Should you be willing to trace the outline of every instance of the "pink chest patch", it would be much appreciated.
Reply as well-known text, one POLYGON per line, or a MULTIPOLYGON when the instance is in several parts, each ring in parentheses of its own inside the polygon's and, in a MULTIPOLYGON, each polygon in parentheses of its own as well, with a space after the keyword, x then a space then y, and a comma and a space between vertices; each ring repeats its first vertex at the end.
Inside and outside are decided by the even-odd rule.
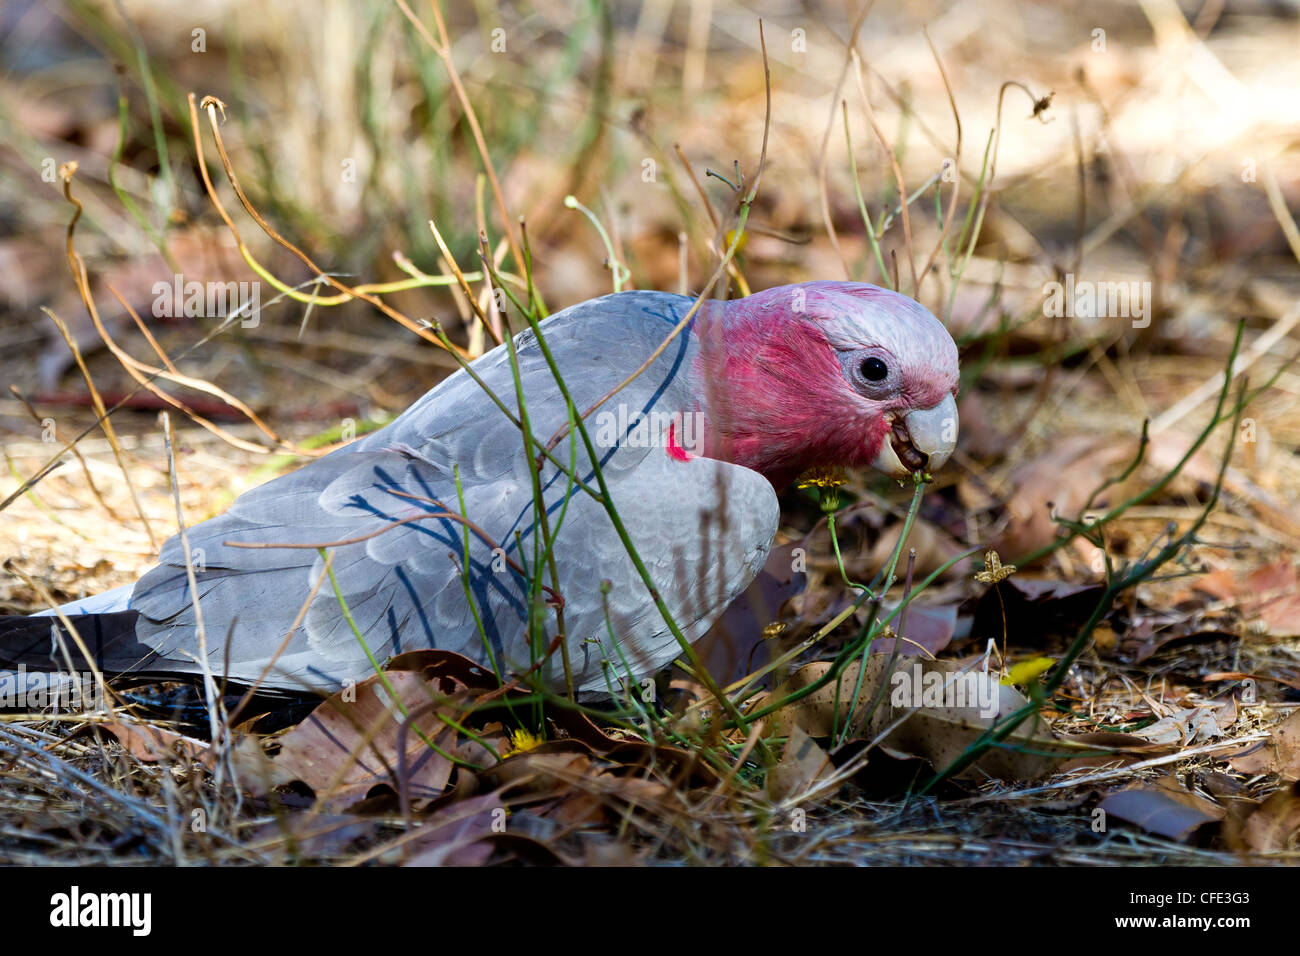
POLYGON ((682 447, 678 440, 676 432, 676 421, 669 426, 666 436, 666 447, 669 456, 675 460, 685 462, 690 460, 694 457, 682 447))

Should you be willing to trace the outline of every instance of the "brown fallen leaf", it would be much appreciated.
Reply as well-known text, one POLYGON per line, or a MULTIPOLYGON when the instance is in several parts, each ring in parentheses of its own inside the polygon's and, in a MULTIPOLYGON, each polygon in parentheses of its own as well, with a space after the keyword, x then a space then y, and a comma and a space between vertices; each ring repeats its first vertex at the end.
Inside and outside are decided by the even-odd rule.
MULTIPOLYGON (((926 604, 918 601, 911 604, 908 609, 900 651, 905 656, 919 655, 933 657, 946 648, 958 631, 958 604, 926 604)), ((815 615, 802 617, 787 630, 782 632, 776 642, 783 650, 789 650, 815 630, 849 607, 855 593, 842 587, 837 577, 835 587, 822 589, 830 599, 815 609, 815 615)), ((893 654, 894 638, 877 637, 871 645, 871 654, 893 654)), ((862 625, 871 612, 866 606, 855 611, 852 620, 862 625)), ((886 601, 880 612, 881 616, 892 613, 897 605, 886 601)))
POLYGON ((648 810, 657 816, 661 809, 681 798, 679 792, 667 783, 636 774, 606 771, 597 774, 566 797, 551 815, 561 822, 571 825, 614 823, 622 815, 624 807, 648 810))
POLYGON ((1280 676, 1236 671, 1224 671, 1206 674, 1203 678, 1206 682, 1252 680, 1257 682, 1264 681, 1282 684, 1300 691, 1300 680, 1291 675, 1280 676))
POLYGON ((1171 773, 1152 784, 1140 783, 1107 795, 1098 806, 1107 814, 1131 823, 1147 832, 1183 842, 1197 829, 1205 824, 1222 820, 1226 812, 1219 805, 1185 789, 1171 773))
POLYGON ((1300 711, 1295 711, 1288 718, 1270 729, 1269 739, 1262 741, 1258 747, 1228 761, 1234 770, 1251 776, 1262 773, 1276 774, 1286 781, 1300 781, 1300 711))
MULTIPOLYGON (((957 627, 957 605, 926 605, 914 603, 908 607, 899 653, 903 656, 933 656, 945 649, 954 637, 957 627)), ((896 638, 877 638, 871 644, 871 654, 893 654, 896 638)), ((887 604, 883 610, 887 612, 894 610, 887 604)))
POLYGON ((1121 651, 1134 663, 1142 663, 1163 648, 1176 642, 1211 641, 1233 640, 1237 636, 1229 631, 1200 626, 1195 618, 1179 616, 1173 620, 1174 615, 1162 614, 1158 615, 1141 615, 1127 631, 1121 644, 1121 651))
POLYGON ((178 758, 189 760, 203 760, 210 750, 206 742, 148 724, 129 723, 121 721, 109 721, 85 725, 69 736, 69 739, 93 735, 96 729, 113 737, 135 758, 144 763, 155 763, 161 760, 174 760, 178 758))
POLYGON ((590 748, 575 739, 546 742, 526 752, 509 757, 481 773, 479 777, 484 786, 518 797, 534 797, 549 796, 570 786, 573 779, 593 773, 593 755, 590 748))
POLYGON ((500 790, 481 794, 441 806, 422 822, 418 837, 404 844, 400 849, 405 866, 473 866, 485 864, 494 852, 490 840, 492 834, 506 832, 508 828, 508 804, 500 790))
POLYGON ((456 732, 439 717, 439 712, 449 716, 459 710, 453 703, 431 706, 431 686, 418 671, 390 671, 385 674, 387 686, 375 676, 331 696, 298 725, 278 739, 279 751, 270 761, 270 774, 262 783, 269 787, 298 779, 337 809, 342 809, 382 782, 400 791, 403 763, 407 790, 414 805, 421 806, 441 794, 449 781, 453 764, 446 754, 455 748, 456 732), (403 713, 414 715, 406 732, 402 733, 403 713), (425 743, 431 740, 443 753, 425 743))
POLYGON ((1236 569, 1223 568, 1198 577, 1187 590, 1199 591, 1223 601, 1237 602, 1244 617, 1248 620, 1259 620, 1271 634, 1281 636, 1300 634, 1300 579, 1292 559, 1284 558, 1242 576, 1236 569))
MULTIPOLYGON (((253 737, 239 738, 232 757, 242 784, 257 793, 297 780, 311 788, 323 802, 321 807, 340 811, 356 803, 375 787, 384 783, 400 794, 404 787, 413 807, 419 810, 446 790, 454 764, 453 757, 477 763, 492 757, 482 746, 463 739, 443 718, 454 720, 472 698, 499 685, 493 674, 464 656, 441 650, 419 650, 393 657, 383 676, 376 675, 332 695, 299 724, 277 739, 278 753, 269 757, 253 737)), ((486 739, 501 742, 501 737, 486 731, 486 739)))
POLYGON ((479 781, 518 804, 529 804, 532 814, 565 831, 615 823, 630 808, 649 810, 652 815, 660 815, 667 806, 679 806, 683 793, 692 792, 693 780, 710 787, 718 781, 714 774, 693 778, 690 765, 698 761, 697 755, 669 747, 656 747, 651 755, 647 745, 624 744, 599 758, 578 740, 551 741, 509 758, 479 774, 479 781))
POLYGON ((1223 737, 1227 728, 1237 719, 1235 700, 1224 703, 1182 709, 1132 733, 1136 737, 1155 743, 1173 745, 1191 745, 1205 742, 1223 737))
MULTIPOLYGON (((868 658, 857 708, 852 704, 861 666, 859 661, 850 662, 841 673, 838 682, 832 681, 775 712, 771 719, 771 726, 776 736, 790 736, 796 726, 815 738, 829 737, 844 726, 852 711, 854 720, 860 722, 866 717, 866 711, 885 678, 888 668, 888 658, 874 655, 868 658)), ((831 662, 816 661, 802 666, 771 694, 771 701, 778 701, 815 683, 831 670, 831 662)), ((888 700, 884 700, 871 717, 869 726, 852 728, 851 735, 873 738, 887 725, 888 700)))
POLYGON ((1229 845, 1238 850, 1265 853, 1300 850, 1300 781, 1286 789, 1276 792, 1245 819, 1244 824, 1232 828, 1228 835, 1229 845))
POLYGON ((1006 633, 1029 637, 1033 646, 1045 646, 1054 634, 1073 635, 1095 607, 1103 589, 1100 585, 1071 583, 1059 580, 1033 578, 1020 572, 985 589, 977 602, 970 632, 977 637, 992 637, 1001 642, 1005 626, 1006 633))
MULTIPOLYGON (((1055 440, 1046 453, 1015 468, 1006 479, 1004 493, 1008 520, 1003 532, 992 546, 1010 561, 1049 545, 1059 536, 1060 528, 1052 519, 1053 512, 1075 519, 1094 490, 1132 454, 1132 448, 1123 443, 1091 435, 1068 435, 1055 440)), ((1124 500, 1124 487, 1111 486, 1095 504, 1099 508, 1108 501, 1124 500)))
MULTIPOLYGON (((956 760, 992 726, 1030 702, 1014 687, 1001 685, 998 675, 971 669, 946 661, 924 662, 914 658, 910 667, 941 678, 952 687, 965 682, 967 703, 963 705, 935 706, 928 704, 919 708, 885 739, 891 748, 925 758, 937 769, 945 768, 956 760)), ((1039 716, 1035 715, 1027 719, 1004 741, 988 750, 959 776, 976 777, 982 774, 1009 781, 1031 780, 1046 773, 1061 759, 1062 750, 1039 716)), ((893 714, 897 716, 912 708, 906 703, 894 703, 893 714)))
MULTIPOLYGON (((1292 507, 1277 494, 1262 487, 1237 467, 1229 466, 1224 475, 1224 492, 1236 501, 1249 507, 1260 521, 1292 537, 1300 536, 1300 521, 1292 507)), ((1179 477, 1168 489, 1172 494, 1179 495, 1200 485, 1208 488, 1216 482, 1220 466, 1219 455, 1202 446, 1186 463, 1179 477)), ((1186 454, 1192 438, 1176 429, 1171 429, 1151 437, 1146 459, 1149 467, 1159 473, 1171 470, 1186 454)))
POLYGON ((605 759, 620 765, 629 771, 647 770, 653 768, 658 775, 683 788, 712 787, 717 785, 720 779, 716 770, 704 761, 698 749, 687 749, 637 740, 619 742, 604 754, 605 759))
MULTIPOLYGON (((914 658, 898 661, 894 671, 888 672, 888 658, 870 656, 855 709, 853 704, 860 666, 856 660, 845 667, 838 682, 831 682, 771 715, 776 733, 789 736, 797 726, 812 737, 829 737, 853 716, 849 739, 873 740, 888 732, 881 743, 903 755, 923 758, 938 770, 948 766, 1000 719, 1029 703, 1015 688, 1001 685, 997 676, 946 661, 930 661, 914 658), (866 713, 884 684, 884 692, 874 712, 866 713)), ((1041 718, 1030 717, 1003 744, 991 748, 961 774, 966 778, 983 774, 1009 780, 1029 780, 1050 770, 1062 752, 1057 739, 1044 730, 1041 718)), ((775 701, 813 683, 830 671, 830 662, 813 662, 799 669, 770 698, 775 701)))
MULTIPOLYGON (((599 726, 585 714, 575 710, 567 710, 560 708, 549 716, 559 735, 559 739, 576 739, 587 745, 594 753, 603 754, 624 741, 599 726)), ((614 733, 622 733, 615 728, 614 733)))
MULTIPOLYGON (((907 547, 916 551, 915 572, 919 577, 931 574, 964 550, 952 537, 927 521, 917 518, 913 523, 907 541, 907 547)), ((849 568, 850 574, 857 574, 864 580, 868 580, 876 569, 886 566, 896 546, 903 525, 899 522, 886 529, 875 542, 862 566, 849 568)))
POLYGON ((492 690, 499 686, 498 680, 490 671, 466 657, 449 651, 434 649, 421 649, 400 654, 390 659, 385 669, 391 671, 415 671, 443 693, 450 694, 463 687, 480 690, 492 690))
POLYGON ((1235 778, 1230 775, 1216 771, 1205 770, 1195 772, 1195 776, 1198 783, 1216 797, 1234 798, 1245 795, 1248 788, 1235 778))
POLYGON ((778 801, 805 792, 816 782, 830 773, 833 768, 829 756, 804 730, 796 725, 791 730, 779 763, 768 774, 766 782, 768 794, 772 800, 778 801))
MULTIPOLYGON (((493 756, 493 750, 498 755, 505 755, 511 751, 513 744, 512 738, 501 723, 494 721, 488 723, 476 732, 476 739, 464 738, 459 741, 454 752, 457 757, 469 764, 481 767, 487 767, 496 763, 497 758, 493 756)), ((457 770, 463 770, 467 768, 461 767, 457 770)))

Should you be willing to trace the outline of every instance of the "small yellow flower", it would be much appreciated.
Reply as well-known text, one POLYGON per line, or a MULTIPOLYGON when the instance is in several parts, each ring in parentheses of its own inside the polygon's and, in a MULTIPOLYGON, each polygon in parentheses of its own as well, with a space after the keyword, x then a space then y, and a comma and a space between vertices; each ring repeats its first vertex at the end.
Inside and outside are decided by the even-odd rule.
POLYGON ((827 467, 819 467, 808 470, 798 481, 797 487, 802 489, 811 487, 824 488, 834 488, 846 484, 848 480, 846 473, 841 468, 827 467))
POLYGON ((985 570, 978 572, 974 575, 974 580, 981 583, 996 584, 1009 577, 1018 570, 1015 565, 1002 565, 998 553, 994 550, 988 550, 985 555, 985 570))
POLYGON ((838 510, 840 504, 839 487, 847 482, 847 476, 841 468, 819 467, 807 471, 797 484, 797 488, 806 488, 815 487, 819 489, 820 506, 823 513, 829 515, 838 510))
POLYGON ((511 749, 502 756, 507 757, 526 752, 535 748, 544 742, 544 738, 533 734, 523 728, 514 730, 511 734, 511 749))

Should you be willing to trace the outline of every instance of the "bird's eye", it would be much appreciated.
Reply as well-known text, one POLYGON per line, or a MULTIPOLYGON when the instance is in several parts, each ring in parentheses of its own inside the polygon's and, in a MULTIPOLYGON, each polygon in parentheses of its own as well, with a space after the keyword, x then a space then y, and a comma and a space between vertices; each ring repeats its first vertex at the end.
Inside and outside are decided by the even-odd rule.
POLYGON ((888 367, 882 359, 872 356, 865 359, 860 366, 860 371, 863 378, 871 382, 879 382, 884 380, 888 374, 888 367))

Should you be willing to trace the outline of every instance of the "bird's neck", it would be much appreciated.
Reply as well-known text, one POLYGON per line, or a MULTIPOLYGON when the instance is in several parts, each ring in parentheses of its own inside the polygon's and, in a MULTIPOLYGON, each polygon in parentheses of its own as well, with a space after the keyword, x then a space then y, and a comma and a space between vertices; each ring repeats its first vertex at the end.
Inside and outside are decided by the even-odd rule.
POLYGON ((705 447, 707 456, 729 461, 761 472, 779 490, 810 468, 832 466, 852 468, 869 465, 889 430, 883 416, 865 414, 844 379, 839 363, 821 331, 811 321, 770 308, 747 307, 748 299, 714 304, 695 330, 701 341, 697 368, 706 416, 705 447))

